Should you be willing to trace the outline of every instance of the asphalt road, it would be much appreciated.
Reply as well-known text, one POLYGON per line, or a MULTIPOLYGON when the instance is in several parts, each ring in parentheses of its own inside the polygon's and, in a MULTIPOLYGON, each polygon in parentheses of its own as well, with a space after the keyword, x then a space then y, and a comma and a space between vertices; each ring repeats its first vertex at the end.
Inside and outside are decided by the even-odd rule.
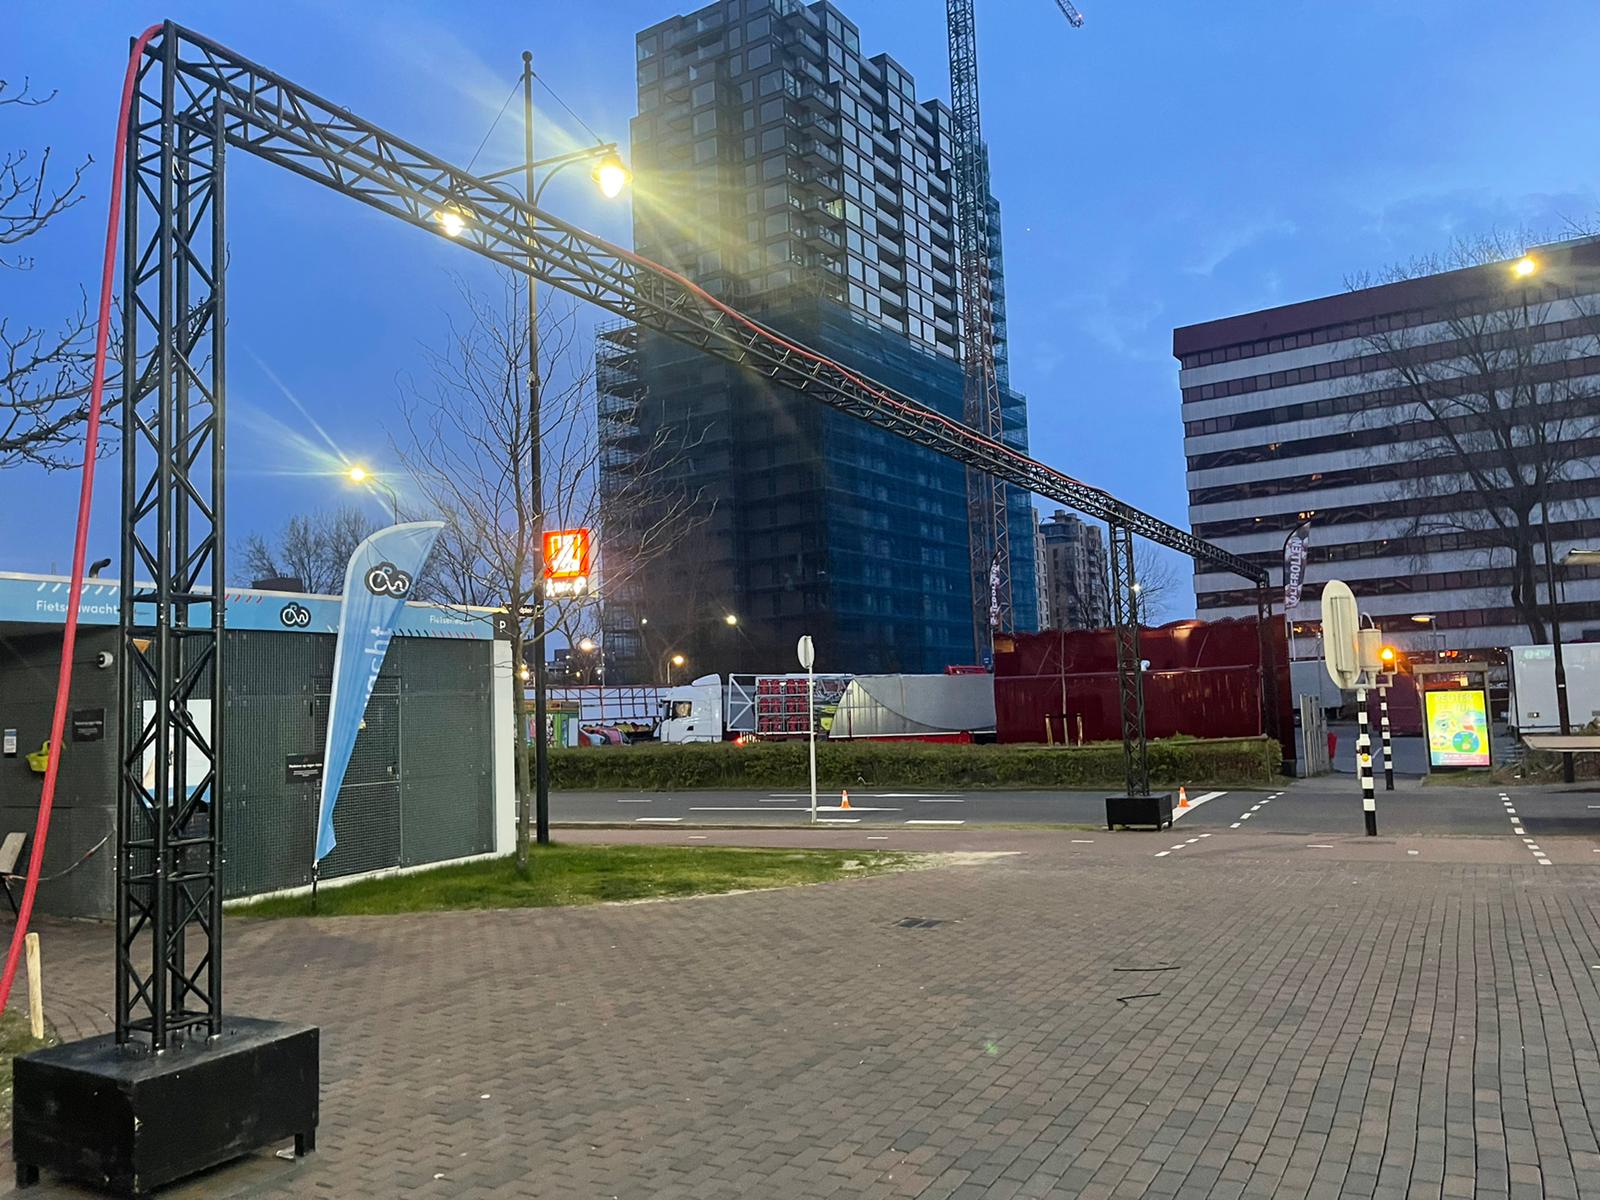
MULTIPOLYGON (((1600 789, 1517 789, 1474 788, 1425 787, 1415 780, 1402 780, 1396 792, 1383 792, 1380 778, 1376 802, 1380 835, 1548 836, 1573 835, 1600 838, 1600 789)), ((1106 792, 939 792, 860 789, 849 792, 850 809, 841 808, 839 791, 819 792, 818 822, 841 826, 893 826, 932 830, 984 825, 1047 825, 1104 826, 1106 792)), ((552 819, 556 824, 599 823, 651 827, 687 827, 699 825, 792 826, 809 824, 809 795, 795 791, 685 791, 681 792, 577 792, 552 794, 552 819)), ((1177 827, 1211 830, 1244 829, 1258 833, 1360 833, 1363 827, 1360 791, 1353 777, 1335 776, 1291 783, 1278 790, 1192 791, 1189 809, 1176 811, 1177 827)))

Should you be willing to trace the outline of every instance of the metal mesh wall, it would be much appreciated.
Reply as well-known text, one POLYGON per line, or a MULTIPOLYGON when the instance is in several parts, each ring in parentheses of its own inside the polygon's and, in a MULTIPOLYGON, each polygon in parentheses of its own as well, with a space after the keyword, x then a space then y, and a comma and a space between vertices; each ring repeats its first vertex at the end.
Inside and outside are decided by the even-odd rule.
MULTIPOLYGON (((486 852, 493 849, 491 644, 443 639, 395 638, 375 688, 340 793, 335 820, 339 845, 323 863, 323 878, 486 852)), ((231 897, 308 884, 316 821, 318 783, 288 781, 288 757, 322 752, 335 641, 331 636, 239 631, 229 633, 224 657, 228 756, 224 792, 225 893, 231 897)))

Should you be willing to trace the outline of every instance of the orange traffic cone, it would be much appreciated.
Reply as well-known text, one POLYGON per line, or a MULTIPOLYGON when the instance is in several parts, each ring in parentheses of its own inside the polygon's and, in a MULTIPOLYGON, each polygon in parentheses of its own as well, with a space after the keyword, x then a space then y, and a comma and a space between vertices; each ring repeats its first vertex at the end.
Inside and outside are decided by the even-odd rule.
POLYGON ((1180 784, 1179 793, 1179 804, 1180 808, 1187 808, 1189 804, 1186 793, 1186 788, 1180 784))
POLYGON ((846 810, 851 808, 848 795, 848 789, 842 790, 840 808, 842 810, 846 810))

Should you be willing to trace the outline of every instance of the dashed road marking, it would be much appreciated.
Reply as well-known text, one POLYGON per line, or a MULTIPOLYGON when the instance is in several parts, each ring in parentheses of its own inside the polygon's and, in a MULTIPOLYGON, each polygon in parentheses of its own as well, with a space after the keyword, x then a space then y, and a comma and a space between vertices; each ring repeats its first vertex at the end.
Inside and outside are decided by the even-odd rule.
POLYGON ((680 822, 684 819, 680 817, 643 817, 635 819, 637 823, 676 823, 680 822))
POLYGON ((964 820, 909 819, 904 823, 908 825, 930 825, 943 826, 964 825, 964 820))

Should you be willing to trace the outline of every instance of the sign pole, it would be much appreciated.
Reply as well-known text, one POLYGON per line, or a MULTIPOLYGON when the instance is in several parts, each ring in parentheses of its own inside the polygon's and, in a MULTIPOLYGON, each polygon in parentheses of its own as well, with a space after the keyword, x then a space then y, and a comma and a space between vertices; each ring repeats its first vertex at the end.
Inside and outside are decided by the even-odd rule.
POLYGON ((1380 725, 1383 753, 1386 787, 1386 791, 1394 790, 1393 748, 1387 695, 1388 685, 1380 682, 1379 691, 1380 713, 1380 725))
POLYGON ((1356 749, 1366 832, 1367 836, 1377 836, 1374 780, 1373 776, 1367 695, 1367 689, 1364 683, 1356 688, 1357 703, 1358 735, 1356 749))
POLYGON ((800 664, 807 672, 807 700, 810 786, 810 823, 815 824, 817 820, 816 718, 814 695, 814 644, 810 635, 802 635, 797 644, 797 657, 800 664))

